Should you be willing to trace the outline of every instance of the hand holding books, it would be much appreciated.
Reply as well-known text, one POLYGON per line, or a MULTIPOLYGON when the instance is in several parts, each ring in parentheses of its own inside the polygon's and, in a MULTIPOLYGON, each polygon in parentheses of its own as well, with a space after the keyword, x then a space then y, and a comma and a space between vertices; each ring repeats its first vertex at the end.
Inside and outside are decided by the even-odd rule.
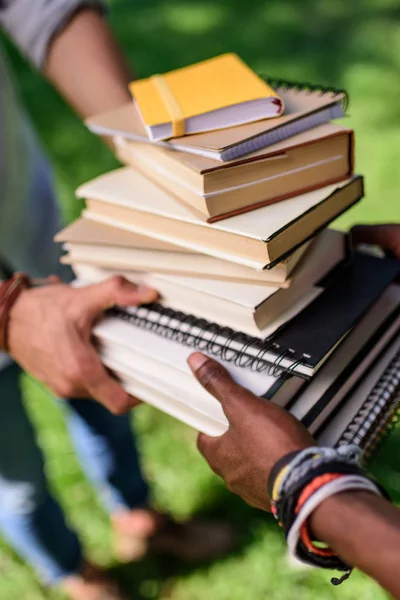
POLYGON ((385 491, 360 465, 358 447, 347 445, 339 449, 317 446, 303 425, 273 403, 258 398, 234 382, 222 366, 204 355, 196 353, 189 358, 190 365, 199 382, 220 401, 230 424, 228 431, 217 439, 200 433, 198 447, 214 471, 223 478, 230 490, 239 495, 249 504, 263 510, 270 510, 272 500, 272 512, 284 531, 290 553, 310 565, 344 572, 343 576, 331 578, 331 582, 336 586, 348 578, 354 565, 371 575, 384 587, 399 598, 400 586, 392 568, 393 551, 385 552, 386 548, 398 548, 399 540, 398 525, 400 511, 391 504, 385 491))
MULTIPOLYGON (((12 357, 26 370, 46 385, 59 397, 92 397, 117 415, 127 411, 137 403, 105 369, 91 341, 91 333, 93 324, 106 309, 115 304, 130 305, 149 302, 157 299, 157 292, 148 288, 140 288, 118 276, 101 283, 79 289, 61 283, 23 290, 10 309, 7 326, 8 348, 12 357)), ((0 309, 1 307, 1 284, 0 286, 0 309)))

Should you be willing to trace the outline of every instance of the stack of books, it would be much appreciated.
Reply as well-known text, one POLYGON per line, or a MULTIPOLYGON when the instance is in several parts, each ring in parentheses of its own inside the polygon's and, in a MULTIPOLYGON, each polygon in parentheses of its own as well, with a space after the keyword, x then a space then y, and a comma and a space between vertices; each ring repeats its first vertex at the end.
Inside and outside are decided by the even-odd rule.
MULTIPOLYGON (((230 54, 131 84, 134 102, 90 119, 87 126, 98 135, 114 135, 117 156, 126 165, 81 186, 76 193, 87 202, 81 217, 55 237, 66 249, 63 262, 72 265, 80 282, 96 282, 117 273, 137 283, 153 286, 160 292, 160 301, 148 306, 112 309, 94 331, 104 364, 114 372, 128 391, 201 431, 215 436, 226 430, 227 420, 218 402, 202 389, 189 370, 185 360, 194 349, 205 352, 223 362, 237 380, 258 395, 285 407, 302 420, 315 436, 324 435, 326 443, 337 443, 360 427, 360 411, 366 410, 359 396, 350 393, 364 384, 365 375, 375 371, 370 390, 383 378, 382 370, 371 371, 373 365, 385 355, 388 368, 400 339, 400 287, 394 281, 400 269, 399 261, 354 252, 343 233, 327 227, 335 218, 356 204, 363 196, 363 177, 354 174, 354 131, 330 122, 345 115, 345 93, 259 79, 236 55, 230 54)), ((368 441, 388 421, 397 403, 394 392, 370 420, 368 441)))

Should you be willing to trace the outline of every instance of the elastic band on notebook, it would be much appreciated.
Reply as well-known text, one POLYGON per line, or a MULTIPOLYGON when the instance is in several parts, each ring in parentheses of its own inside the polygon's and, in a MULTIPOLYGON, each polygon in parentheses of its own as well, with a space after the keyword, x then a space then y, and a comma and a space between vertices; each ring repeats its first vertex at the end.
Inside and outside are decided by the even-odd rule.
POLYGON ((172 133, 173 137, 180 137, 185 135, 185 121, 183 113, 179 104, 172 92, 165 79, 162 75, 154 75, 150 78, 157 89, 160 96, 169 114, 172 126, 172 133))

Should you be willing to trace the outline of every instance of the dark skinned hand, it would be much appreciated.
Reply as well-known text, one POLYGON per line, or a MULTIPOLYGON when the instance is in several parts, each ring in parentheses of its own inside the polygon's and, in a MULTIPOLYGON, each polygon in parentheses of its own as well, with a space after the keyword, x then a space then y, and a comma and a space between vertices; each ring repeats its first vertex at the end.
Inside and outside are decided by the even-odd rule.
POLYGON ((316 443, 303 425, 282 408, 256 396, 246 389, 236 383, 222 365, 200 353, 194 353, 189 358, 189 364, 194 374, 203 387, 220 402, 229 422, 229 430, 220 437, 210 437, 201 433, 198 438, 198 447, 215 473, 223 478, 229 490, 239 495, 250 505, 265 510, 269 510, 269 500, 267 492, 267 482, 270 471, 279 459, 291 452, 304 449, 316 443))

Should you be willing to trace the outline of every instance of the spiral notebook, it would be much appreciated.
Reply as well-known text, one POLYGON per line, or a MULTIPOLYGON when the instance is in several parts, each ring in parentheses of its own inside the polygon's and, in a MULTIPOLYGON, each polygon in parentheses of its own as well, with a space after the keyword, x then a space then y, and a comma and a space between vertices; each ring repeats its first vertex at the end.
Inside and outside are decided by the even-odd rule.
POLYGON ((258 372, 266 371, 270 374, 280 374, 284 371, 307 378, 313 377, 338 345, 400 272, 400 261, 355 253, 350 262, 330 275, 327 281, 319 283, 326 288, 320 295, 298 314, 265 339, 250 336, 243 333, 158 304, 154 304, 126 309, 116 308, 109 310, 109 315, 160 336, 173 340, 194 350, 205 351, 209 354, 240 367, 250 368, 258 372))
MULTIPOLYGON (((152 325, 145 327, 143 321, 139 323, 110 316, 95 327, 94 333, 103 364, 117 375, 126 389, 146 402, 199 430, 212 435, 219 435, 227 429, 227 422, 220 403, 202 388, 191 373, 186 360, 193 350, 193 345, 184 345, 177 338, 170 322, 170 329, 160 330, 152 325)), ((243 361, 235 360, 232 353, 220 350, 218 357, 238 383, 260 396, 280 405, 294 414, 300 410, 309 417, 306 425, 312 433, 329 421, 333 410, 340 404, 345 396, 373 365, 382 351, 398 332, 400 325, 400 287, 392 283, 384 292, 347 336, 316 376, 309 382, 282 369, 276 364, 265 370, 263 365, 252 363, 253 369, 243 361), (330 396, 326 409, 318 410, 320 394, 325 400, 330 396)), ((216 356, 218 351, 215 345, 201 348, 216 356)))
POLYGON ((359 323, 340 345, 335 352, 310 382, 305 390, 292 398, 288 407, 292 414, 304 424, 314 436, 330 418, 363 375, 372 367, 383 350, 398 333, 400 328, 400 286, 392 284, 379 298, 359 323))
POLYGON ((363 458, 365 462, 377 448, 390 430, 392 421, 398 411, 400 404, 400 333, 386 347, 373 366, 344 399, 331 418, 319 432, 317 436, 318 443, 322 445, 337 446, 350 443, 361 447, 364 452, 363 458))
MULTIPOLYGON (((285 113, 277 118, 259 121, 226 129, 174 138, 172 142, 155 142, 166 147, 223 161, 232 160, 284 140, 314 127, 345 116, 346 95, 343 91, 325 87, 266 78, 267 83, 278 93, 285 105, 285 113)), ((118 108, 89 118, 86 123, 91 131, 99 135, 117 135, 129 139, 149 142, 137 108, 132 102, 118 108)))

